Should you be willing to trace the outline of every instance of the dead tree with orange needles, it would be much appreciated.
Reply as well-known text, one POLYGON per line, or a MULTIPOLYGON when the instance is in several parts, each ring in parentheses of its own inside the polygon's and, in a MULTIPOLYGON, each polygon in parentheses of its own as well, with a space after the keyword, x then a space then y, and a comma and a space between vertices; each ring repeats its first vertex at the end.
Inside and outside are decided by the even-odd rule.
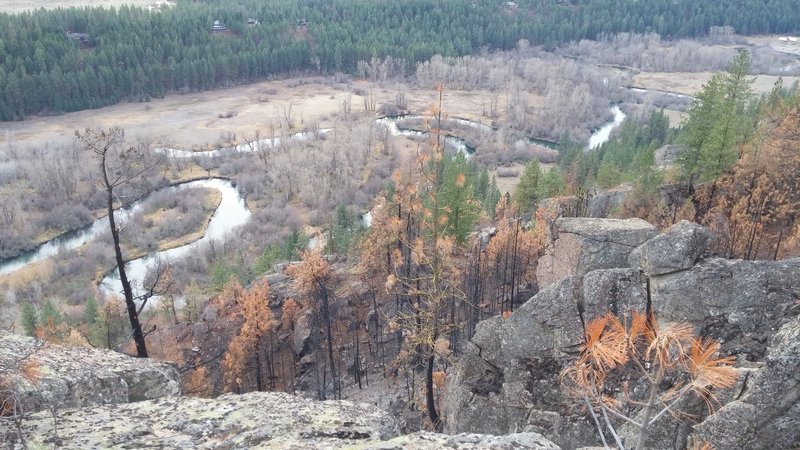
MULTIPOLYGON (((433 428, 441 432, 442 421, 436 405, 435 384, 436 360, 445 356, 438 349, 443 349, 450 333, 457 328, 452 312, 448 318, 447 310, 466 298, 461 290, 462 276, 457 257, 463 256, 456 233, 447 225, 452 211, 442 194, 444 167, 444 135, 441 128, 445 118, 441 108, 443 91, 440 87, 438 106, 431 109, 431 142, 418 152, 415 167, 404 175, 396 174, 392 200, 377 211, 368 237, 372 241, 373 257, 367 256, 366 261, 373 260, 386 271, 386 291, 397 298, 396 309, 389 326, 400 332, 402 345, 397 362, 402 366, 423 370, 425 381, 425 406, 433 428), (375 219, 385 220, 385 224, 376 224, 375 219)), ((464 178, 462 173, 455 178, 464 178)))
MULTIPOLYGON (((259 392, 265 390, 260 352, 262 338, 276 326, 269 304, 270 300, 270 292, 269 285, 266 279, 257 280, 248 290, 243 289, 235 276, 226 286, 221 296, 227 296, 232 299, 244 321, 239 333, 232 339, 223 359, 224 377, 224 390, 242 392, 248 390, 244 380, 251 372, 250 367, 254 362, 256 388, 259 392)), ((271 361, 267 360, 268 366, 271 361)))
MULTIPOLYGON (((287 272, 293 279, 297 289, 310 297, 314 302, 318 302, 325 328, 327 344, 327 350, 335 399, 341 399, 341 387, 334 356, 333 345, 332 320, 330 310, 330 301, 333 294, 330 287, 332 274, 329 263, 324 259, 320 247, 301 253, 301 264, 288 267, 287 272)), ((320 390, 324 401, 325 389, 320 390)))
POLYGON ((679 408, 692 394, 701 397, 711 409, 716 401, 713 389, 733 387, 737 379, 737 371, 730 366, 734 358, 718 356, 720 345, 717 341, 695 338, 691 324, 675 323, 659 328, 653 316, 634 313, 629 324, 624 324, 611 313, 587 323, 585 340, 580 358, 562 372, 562 386, 567 394, 584 404, 596 427, 604 446, 609 449, 604 430, 609 432, 620 450, 625 448, 615 425, 621 421, 634 426, 638 433, 635 449, 643 450, 653 425, 668 414, 683 420, 685 416, 679 408), (619 375, 628 376, 632 383, 641 383, 646 387, 642 390, 629 390, 626 385, 618 386, 613 385, 621 379, 619 375), (611 396, 612 392, 622 392, 611 396))

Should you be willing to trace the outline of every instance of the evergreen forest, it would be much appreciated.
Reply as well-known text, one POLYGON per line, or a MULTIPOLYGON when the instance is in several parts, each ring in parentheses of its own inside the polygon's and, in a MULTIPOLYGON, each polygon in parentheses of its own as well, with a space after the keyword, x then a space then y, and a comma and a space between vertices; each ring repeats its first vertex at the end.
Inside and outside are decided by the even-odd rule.
POLYGON ((124 101, 145 101, 172 93, 201 91, 297 74, 358 74, 358 61, 391 58, 397 76, 413 72, 416 64, 435 55, 456 56, 513 48, 520 39, 549 48, 565 42, 622 32, 657 33, 666 38, 702 37, 714 26, 729 26, 742 35, 791 32, 797 30, 800 3, 780 0, 723 0, 710 2, 689 0, 653 0, 637 2, 626 0, 520 0, 516 2, 455 0, 445 2, 430 0, 389 1, 343 0, 269 1, 241 0, 178 1, 175 6, 152 11, 136 7, 39 10, 16 15, 0 14, 0 121, 21 120, 30 115, 53 114, 101 107, 124 101), (217 20, 224 30, 211 30, 217 20))

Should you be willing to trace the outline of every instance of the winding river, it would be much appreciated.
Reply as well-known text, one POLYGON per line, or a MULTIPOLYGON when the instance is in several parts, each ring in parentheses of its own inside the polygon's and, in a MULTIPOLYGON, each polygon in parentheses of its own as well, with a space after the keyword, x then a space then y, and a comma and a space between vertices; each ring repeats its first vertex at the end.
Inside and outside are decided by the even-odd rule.
MULTIPOLYGON (((164 251, 149 254, 148 256, 131 261, 125 264, 127 276, 132 282, 135 295, 140 293, 141 283, 145 278, 149 266, 157 260, 167 261, 179 259, 199 250, 210 241, 224 237, 229 231, 245 223, 249 220, 251 213, 237 190, 229 180, 213 178, 211 179, 195 181, 168 188, 177 192, 183 189, 198 187, 217 189, 221 192, 222 198, 208 225, 204 236, 198 240, 188 244, 164 251)), ((103 279, 100 285, 101 289, 106 293, 122 291, 118 270, 114 270, 103 279)))
MULTIPOLYGON (((200 151, 195 151, 163 147, 156 148, 155 151, 159 153, 163 153, 170 157, 179 158, 186 158, 199 156, 212 157, 217 157, 224 154, 242 152, 242 153, 259 151, 266 148, 273 148, 281 145, 282 137, 273 137, 250 142, 231 147, 224 147, 216 150, 200 151)), ((288 140, 292 140, 303 141, 319 135, 325 134, 333 130, 332 128, 326 128, 315 131, 309 131, 297 133, 288 136, 288 140)))
MULTIPOLYGON (((90 241, 108 229, 108 220, 105 216, 96 220, 89 226, 62 234, 46 242, 35 249, 0 263, 0 275, 11 273, 21 269, 29 265, 54 256, 60 252, 74 249, 90 241)), ((115 213, 115 217, 120 224, 125 222, 131 215, 136 213, 141 207, 141 203, 138 202, 125 209, 118 209, 115 213)))
MULTIPOLYGON (((238 191, 230 181, 218 178, 209 178, 163 188, 174 192, 193 187, 202 187, 216 189, 222 193, 221 203, 209 222, 205 235, 200 239, 191 243, 168 250, 150 254, 145 257, 128 262, 126 266, 127 272, 135 287, 140 286, 147 273, 148 266, 158 259, 163 260, 176 260, 196 251, 212 240, 222 238, 231 230, 246 223, 251 215, 238 191)), ((63 234, 20 256, 0 262, 0 275, 12 273, 36 262, 52 257, 60 252, 74 249, 90 241, 108 229, 107 217, 103 217, 84 228, 63 234)), ((280 144, 280 138, 273 138, 216 150, 196 152, 169 148, 159 148, 155 150, 177 158, 201 156, 214 157, 230 152, 245 152, 256 151, 264 147, 271 148, 280 144)), ((614 115, 614 120, 604 125, 592 134, 587 149, 592 149, 607 141, 612 130, 620 125, 626 116, 616 105, 611 110, 614 115)), ((417 136, 424 136, 424 132, 398 127, 397 122, 401 119, 423 118, 421 116, 379 118, 377 122, 387 127, 392 135, 417 136)), ((114 270, 102 280, 100 287, 105 292, 121 292, 118 270, 114 270)), ((445 143, 468 156, 474 151, 462 139, 447 135, 445 143)), ((141 209, 141 203, 137 203, 126 209, 122 209, 115 212, 118 223, 122 224, 141 209)), ((305 132, 292 135, 288 139, 305 140, 328 132, 332 129, 323 129, 315 132, 305 132)), ((487 132, 493 130, 490 126, 462 119, 450 119, 457 123, 475 127, 487 132)), ((367 227, 371 222, 371 214, 367 212, 362 219, 367 227)))

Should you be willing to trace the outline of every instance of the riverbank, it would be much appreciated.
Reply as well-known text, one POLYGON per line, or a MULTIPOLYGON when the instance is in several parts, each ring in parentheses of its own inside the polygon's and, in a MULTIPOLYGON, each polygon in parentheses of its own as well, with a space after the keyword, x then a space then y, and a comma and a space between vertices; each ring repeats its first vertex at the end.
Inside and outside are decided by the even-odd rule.
MULTIPOLYGON (((183 246, 202 238, 206 233, 214 214, 222 201, 222 193, 218 190, 211 188, 200 188, 205 190, 203 205, 203 218, 197 226, 192 228, 188 234, 177 236, 172 236, 158 242, 156 251, 165 251, 183 246)), ((27 285, 36 280, 49 280, 53 273, 57 262, 51 258, 46 258, 28 264, 19 269, 12 272, 0 275, 0 286, 8 288, 15 288, 27 285)), ((176 215, 174 208, 155 211, 149 214, 149 219, 153 221, 155 226, 169 220, 173 220, 176 215)), ((129 261, 141 258, 153 251, 124 246, 123 253, 129 261)), ((94 277, 95 284, 100 282, 105 274, 114 269, 114 266, 96 268, 94 277)), ((73 249, 77 256, 86 257, 90 245, 94 241, 90 240, 73 249)), ((186 180, 181 183, 187 183, 198 180, 186 180)), ((105 227, 109 227, 106 222, 105 227)), ((105 218, 101 217, 96 220, 105 218)))

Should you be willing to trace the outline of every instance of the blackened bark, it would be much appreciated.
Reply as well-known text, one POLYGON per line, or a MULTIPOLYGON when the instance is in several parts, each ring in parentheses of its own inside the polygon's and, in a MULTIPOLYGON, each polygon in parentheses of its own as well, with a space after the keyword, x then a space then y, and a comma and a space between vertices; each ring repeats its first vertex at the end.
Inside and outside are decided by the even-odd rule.
POLYGON ((137 351, 137 357, 147 358, 148 354, 146 346, 145 339, 140 322, 138 317, 137 306, 134 300, 132 289, 125 270, 125 263, 122 253, 120 243, 119 232, 115 223, 113 204, 113 188, 108 181, 105 169, 105 160, 102 167, 107 189, 107 202, 108 216, 114 247, 116 260, 124 295, 126 307, 131 325, 133 337, 137 351))

